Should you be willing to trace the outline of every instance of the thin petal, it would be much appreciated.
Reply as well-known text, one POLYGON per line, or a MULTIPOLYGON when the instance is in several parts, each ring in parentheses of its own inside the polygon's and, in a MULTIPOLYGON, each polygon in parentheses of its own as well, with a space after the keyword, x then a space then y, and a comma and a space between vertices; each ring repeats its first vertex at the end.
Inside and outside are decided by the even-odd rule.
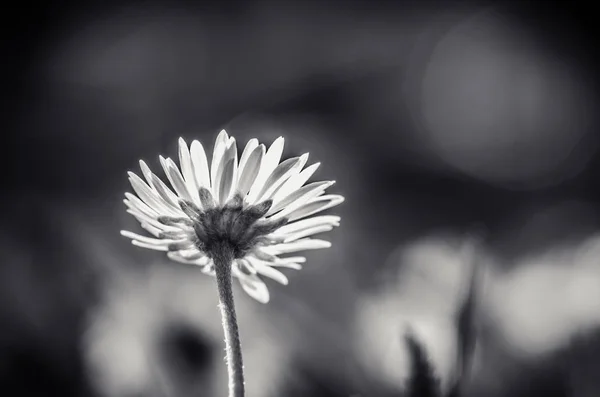
POLYGON ((199 258, 190 259, 183 256, 177 252, 168 252, 167 255, 170 259, 180 263, 187 264, 189 264, 199 266, 205 266, 207 265, 209 261, 208 257, 204 256, 203 256, 199 258))
POLYGON ((237 259, 236 264, 237 266, 242 273, 247 275, 252 274, 257 274, 257 272, 253 265, 252 265, 248 259, 241 258, 243 259, 237 259))
POLYGON ((230 138, 227 148, 222 157, 215 178, 216 178, 213 184, 213 191, 216 200, 223 204, 227 201, 234 185, 234 182, 237 178, 237 146, 234 138, 230 138))
POLYGON ((249 203, 253 203, 257 201, 258 195, 261 191, 267 179, 278 165, 282 155, 284 146, 284 138, 279 136, 272 144, 267 151, 263 160, 259 173, 254 182, 247 197, 249 203))
POLYGON ((272 207, 267 214, 267 216, 278 213, 271 218, 275 219, 285 217, 299 207, 308 202, 315 197, 323 193, 326 189, 334 184, 334 181, 330 181, 326 182, 314 182, 299 189, 272 207), (280 211, 282 212, 276 213, 280 211))
POLYGON ((136 240, 131 240, 132 244, 139 247, 158 251, 164 251, 164 252, 168 251, 168 247, 166 246, 161 246, 143 243, 136 240))
POLYGON ((271 198, 271 197, 283 183, 287 181, 293 174, 298 172, 306 158, 299 157, 293 158, 284 161, 277 166, 266 181, 264 186, 258 197, 258 202, 263 201, 271 198))
POLYGON ((302 238, 312 236, 321 233, 327 232, 332 230, 334 226, 328 225, 323 225, 305 229, 296 233, 292 234, 285 239, 284 243, 295 241, 302 238))
POLYGON ((287 285, 289 282, 287 278, 284 274, 268 265, 267 263, 259 260, 252 259, 251 262, 253 266, 259 274, 270 278, 282 284, 283 285, 287 285))
POLYGON ((197 219, 203 211, 197 205, 190 201, 182 200, 180 200, 179 203, 181 209, 186 215, 188 217, 191 219, 197 219))
POLYGON ((272 234, 293 234, 308 228, 312 228, 318 226, 327 225, 338 226, 341 219, 339 216, 331 215, 322 215, 287 224, 281 227, 276 231, 272 234))
POLYGON ((193 197, 179 169, 176 164, 171 158, 167 158, 166 161, 168 168, 167 176, 180 198, 183 198, 189 201, 196 202, 193 197))
POLYGON ((274 204, 276 204, 283 199, 302 187, 306 183, 319 167, 321 163, 316 163, 308 167, 298 174, 289 178, 273 196, 273 200, 274 204))
POLYGON ((232 267, 231 270, 232 277, 240 279, 245 276, 247 275, 243 273, 237 265, 237 260, 232 267))
POLYGON ((261 248, 266 252, 277 255, 299 251, 305 250, 309 250, 327 248, 331 247, 331 243, 327 241, 318 239, 304 239, 302 240, 294 241, 294 242, 278 244, 261 248))
POLYGON ((248 157, 243 167, 240 164, 239 175, 240 173, 237 190, 243 197, 247 194, 255 180, 260 170, 261 166, 265 153, 265 149, 264 145, 258 145, 252 152, 248 157))
POLYGON ((173 253, 179 256, 188 260, 196 260, 204 258, 206 263, 204 264, 209 264, 210 260, 206 254, 200 251, 195 247, 193 247, 193 248, 185 250, 181 250, 173 253))
POLYGON ((156 219, 148 216, 134 209, 128 209, 127 212, 133 215, 140 223, 144 223, 152 226, 160 230, 167 231, 177 231, 182 230, 182 228, 173 226, 166 225, 161 223, 156 219))
POLYGON ((258 276, 254 275, 245 275, 238 278, 242 287, 246 293, 259 302, 264 304, 268 303, 270 299, 270 295, 268 290, 265 284, 258 276))
POLYGON ((153 186, 152 184, 151 175, 153 174, 149 167, 143 160, 139 160, 140 170, 141 168, 142 173, 146 180, 148 184, 151 188, 153 186))
POLYGON ((144 213, 150 217, 157 217, 160 215, 156 211, 147 205, 143 202, 136 196, 128 192, 125 193, 126 199, 122 201, 124 201, 128 208, 134 208, 144 213))
POLYGON ((214 188, 216 184, 216 176, 218 169, 218 167, 221 162, 221 158, 226 150, 227 144, 229 137, 226 131, 222 130, 217 137, 214 146, 211 164, 210 170, 211 180, 211 188, 214 188))
POLYGON ((269 266, 258 266, 260 267, 256 267, 257 272, 262 275, 266 277, 268 277, 278 282, 283 285, 288 285, 289 281, 287 277, 281 272, 280 271, 269 266))
POLYGON ((202 273, 214 277, 216 276, 216 273, 212 264, 210 264, 201 268, 202 273))
POLYGON ((171 185, 179 197, 184 199, 191 200, 191 196, 190 196, 182 176, 174 162, 169 158, 164 158, 163 156, 159 156, 159 159, 165 173, 171 185))
POLYGON ((287 216, 290 222, 304 218, 310 216, 328 209, 338 205, 344 201, 344 197, 340 195, 324 195, 313 199, 307 203, 293 211, 287 216))
POLYGON ((258 147, 259 143, 257 139, 253 138, 248 141, 244 149, 240 158, 239 165, 239 169, 240 175, 245 167, 249 157, 256 147, 258 147))
POLYGON ((230 145, 234 148, 232 149, 233 153, 233 176, 232 181, 231 194, 235 193, 235 192, 237 188, 237 184, 239 172, 239 165, 237 145, 235 140, 234 138, 230 138, 230 145))
POLYGON ((306 258, 301 256, 295 256, 293 257, 277 258, 276 262, 275 260, 275 265, 282 265, 290 263, 304 263, 306 262, 306 258))
POLYGON ((234 177, 235 167, 235 159, 230 159, 225 166, 222 173, 220 177, 219 192, 218 194, 221 205, 224 205, 227 201, 232 191, 234 177))
POLYGON ((187 239, 183 239, 185 240, 181 240, 173 242, 168 246, 169 251, 180 251, 192 249, 196 246, 194 244, 191 240, 187 239))
POLYGON ((289 268, 289 269, 300 270, 302 269, 302 265, 298 263, 293 262, 289 262, 287 263, 274 263, 270 266, 276 267, 289 268))
POLYGON ((194 140, 191 145, 190 152, 194 173, 196 184, 198 188, 203 187, 210 188, 211 184, 210 175, 206 153, 202 144, 198 140, 194 140))
POLYGON ((248 256, 251 258, 255 258, 258 260, 266 261, 271 262, 276 260, 277 259, 275 255, 270 254, 260 249, 256 249, 252 251, 252 253, 248 256))
POLYGON ((193 233, 188 232, 183 230, 173 231, 160 231, 159 229, 159 234, 157 237, 164 239, 177 240, 181 240, 185 238, 191 239, 193 237, 193 233))
POLYGON ((150 233, 154 236, 158 238, 162 232, 161 230, 151 225, 142 222, 140 225, 142 228, 150 233))
POLYGON ((149 207, 153 209, 158 212, 161 212, 162 206, 155 192, 136 174, 130 171, 128 173, 130 183, 135 192, 140 199, 149 207))
POLYGON ((173 210, 171 210, 155 191, 150 188, 146 183, 133 172, 129 172, 129 180, 134 190, 140 199, 147 205, 154 210, 159 213, 167 213, 172 214, 173 210))
POLYGON ((151 177, 155 190, 162 199, 167 207, 170 207, 175 213, 179 213, 179 207, 177 204, 179 199, 164 183, 159 177, 152 173, 151 177))
POLYGON ((192 164, 191 159, 190 152, 186 143, 183 138, 179 138, 178 142, 179 150, 179 156, 181 172, 183 176, 184 181, 187 187, 188 191, 192 197, 194 203, 199 204, 198 189, 196 182, 192 164))
POLYGON ((163 246, 167 246, 172 243, 177 242, 174 240, 169 240, 165 239, 153 238, 137 234, 126 230, 123 230, 119 233, 123 236, 146 244, 163 246))
POLYGON ((151 224, 156 227, 158 226, 158 222, 157 221, 154 217, 150 217, 136 209, 132 208, 129 208, 126 212, 132 215, 141 223, 146 223, 151 224))

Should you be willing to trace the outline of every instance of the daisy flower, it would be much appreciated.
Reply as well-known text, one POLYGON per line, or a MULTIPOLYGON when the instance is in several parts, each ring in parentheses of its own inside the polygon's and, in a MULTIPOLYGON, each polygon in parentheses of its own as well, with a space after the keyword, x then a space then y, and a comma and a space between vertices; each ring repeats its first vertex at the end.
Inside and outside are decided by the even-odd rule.
POLYGON ((199 266, 205 274, 215 275, 225 338, 230 397, 243 397, 245 392, 242 353, 231 283, 232 276, 237 278, 246 292, 261 303, 269 302, 269 291, 260 276, 265 276, 284 284, 288 282, 286 276, 276 268, 300 269, 305 258, 301 256, 280 256, 304 250, 330 247, 330 242, 310 237, 339 226, 340 218, 332 215, 312 216, 343 202, 343 196, 323 194, 333 181, 306 183, 318 167, 318 163, 303 169, 308 159, 308 154, 280 162, 284 144, 282 136, 275 140, 268 150, 254 138, 248 142, 239 160, 236 141, 223 130, 217 137, 210 164, 202 144, 194 140, 189 148, 183 139, 179 139, 179 168, 172 159, 160 157, 160 161, 173 191, 140 160, 140 166, 144 180, 133 172, 129 173, 131 185, 138 196, 126 192, 125 202, 129 211, 153 237, 122 231, 137 246, 165 252, 173 260, 199 266))
POLYGON ((268 277, 285 285, 289 280, 278 268, 300 269, 305 258, 301 256, 280 256, 300 251, 330 247, 330 242, 310 237, 330 230, 339 225, 340 217, 332 215, 313 216, 344 201, 341 195, 323 194, 335 181, 307 182, 319 166, 319 162, 304 169, 309 153, 280 162, 285 140, 279 136, 268 149, 256 139, 251 139, 246 145, 239 159, 235 137, 229 137, 224 129, 217 137, 210 164, 202 144, 196 140, 188 147, 183 139, 179 138, 179 168, 171 158, 159 158, 172 189, 153 173, 144 161, 139 161, 143 178, 129 171, 129 179, 136 195, 127 192, 125 202, 129 211, 152 236, 146 236, 126 231, 120 233, 131 239, 134 245, 155 250, 167 252, 168 257, 175 261, 199 266, 205 274, 215 275, 214 259, 216 248, 223 244, 228 245, 233 253, 231 272, 248 294, 260 302, 269 302, 269 291, 260 276, 268 277))

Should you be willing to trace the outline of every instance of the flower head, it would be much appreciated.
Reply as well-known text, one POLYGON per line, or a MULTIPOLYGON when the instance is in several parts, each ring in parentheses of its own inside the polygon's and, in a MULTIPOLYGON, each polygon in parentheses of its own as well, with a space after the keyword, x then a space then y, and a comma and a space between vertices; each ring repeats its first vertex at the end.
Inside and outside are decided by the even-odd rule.
POLYGON ((343 196, 323 194, 333 181, 306 183, 318 167, 319 162, 304 169, 309 153, 280 162, 284 144, 282 136, 275 140, 268 150, 254 138, 248 142, 239 160, 236 141, 223 130, 217 137, 210 165, 203 147, 199 141, 193 141, 189 148, 183 139, 179 139, 179 169, 173 160, 160 157, 161 164, 173 190, 151 171, 144 161, 139 161, 144 180, 133 172, 129 172, 130 182, 137 195, 125 193, 128 210, 153 237, 149 237, 126 231, 120 233, 131 239, 134 245, 155 250, 167 252, 168 257, 179 262, 197 265, 207 274, 215 275, 213 259, 217 247, 225 245, 233 252, 232 275, 238 278, 245 292, 264 304, 269 301, 269 292, 260 276, 269 277, 285 285, 289 281, 277 268, 300 269, 305 258, 301 256, 283 257, 279 256, 303 250, 326 248, 330 246, 329 242, 311 237, 339 225, 340 217, 331 215, 312 216, 343 202, 343 196))

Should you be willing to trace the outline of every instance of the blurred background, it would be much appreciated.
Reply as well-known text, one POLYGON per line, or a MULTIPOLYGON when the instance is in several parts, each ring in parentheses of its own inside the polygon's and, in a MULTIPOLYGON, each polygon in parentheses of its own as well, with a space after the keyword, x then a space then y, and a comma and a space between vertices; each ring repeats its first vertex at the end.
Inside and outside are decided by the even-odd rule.
POLYGON ((177 138, 200 139, 209 148, 222 127, 243 144, 253 136, 268 144, 281 135, 286 138, 286 157, 310 151, 310 162, 323 162, 315 178, 338 181, 331 192, 344 195, 347 201, 332 212, 342 216, 342 226, 329 234, 333 248, 309 253, 304 270, 290 274, 287 288, 270 283, 272 302, 263 306, 235 289, 245 358, 248 396, 380 397, 405 395, 413 358, 403 338, 411 328, 445 391, 456 372, 457 339, 456 316, 466 294, 471 264, 479 267, 475 320, 477 328, 474 362, 463 396, 546 396, 587 397, 600 396, 600 193, 596 188, 600 176, 597 47, 593 34, 596 20, 592 5, 581 2, 287 1, 206 2, 126 1, 50 2, 2 13, 2 172, 0 216, 0 394, 20 396, 174 397, 226 395, 226 373, 214 281, 191 267, 169 262, 161 254, 136 248, 118 234, 120 229, 140 231, 136 221, 125 212, 122 193, 130 190, 126 175, 142 157, 157 171, 159 154, 175 157, 177 138), (474 235, 481 236, 474 252, 467 250, 474 235))

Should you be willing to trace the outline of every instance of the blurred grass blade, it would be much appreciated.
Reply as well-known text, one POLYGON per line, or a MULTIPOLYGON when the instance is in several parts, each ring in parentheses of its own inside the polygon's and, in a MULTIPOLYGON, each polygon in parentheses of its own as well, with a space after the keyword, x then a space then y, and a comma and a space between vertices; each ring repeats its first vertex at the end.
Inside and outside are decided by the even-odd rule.
POLYGON ((481 231, 470 237, 466 243, 465 247, 466 253, 465 252, 466 260, 470 262, 470 273, 467 287, 468 289, 465 299, 457 317, 458 339, 457 376, 456 383, 449 393, 448 397, 458 397, 462 395, 466 382, 469 378, 475 349, 477 334, 477 322, 476 317, 478 296, 480 283, 481 269, 479 250, 483 237, 481 231))

